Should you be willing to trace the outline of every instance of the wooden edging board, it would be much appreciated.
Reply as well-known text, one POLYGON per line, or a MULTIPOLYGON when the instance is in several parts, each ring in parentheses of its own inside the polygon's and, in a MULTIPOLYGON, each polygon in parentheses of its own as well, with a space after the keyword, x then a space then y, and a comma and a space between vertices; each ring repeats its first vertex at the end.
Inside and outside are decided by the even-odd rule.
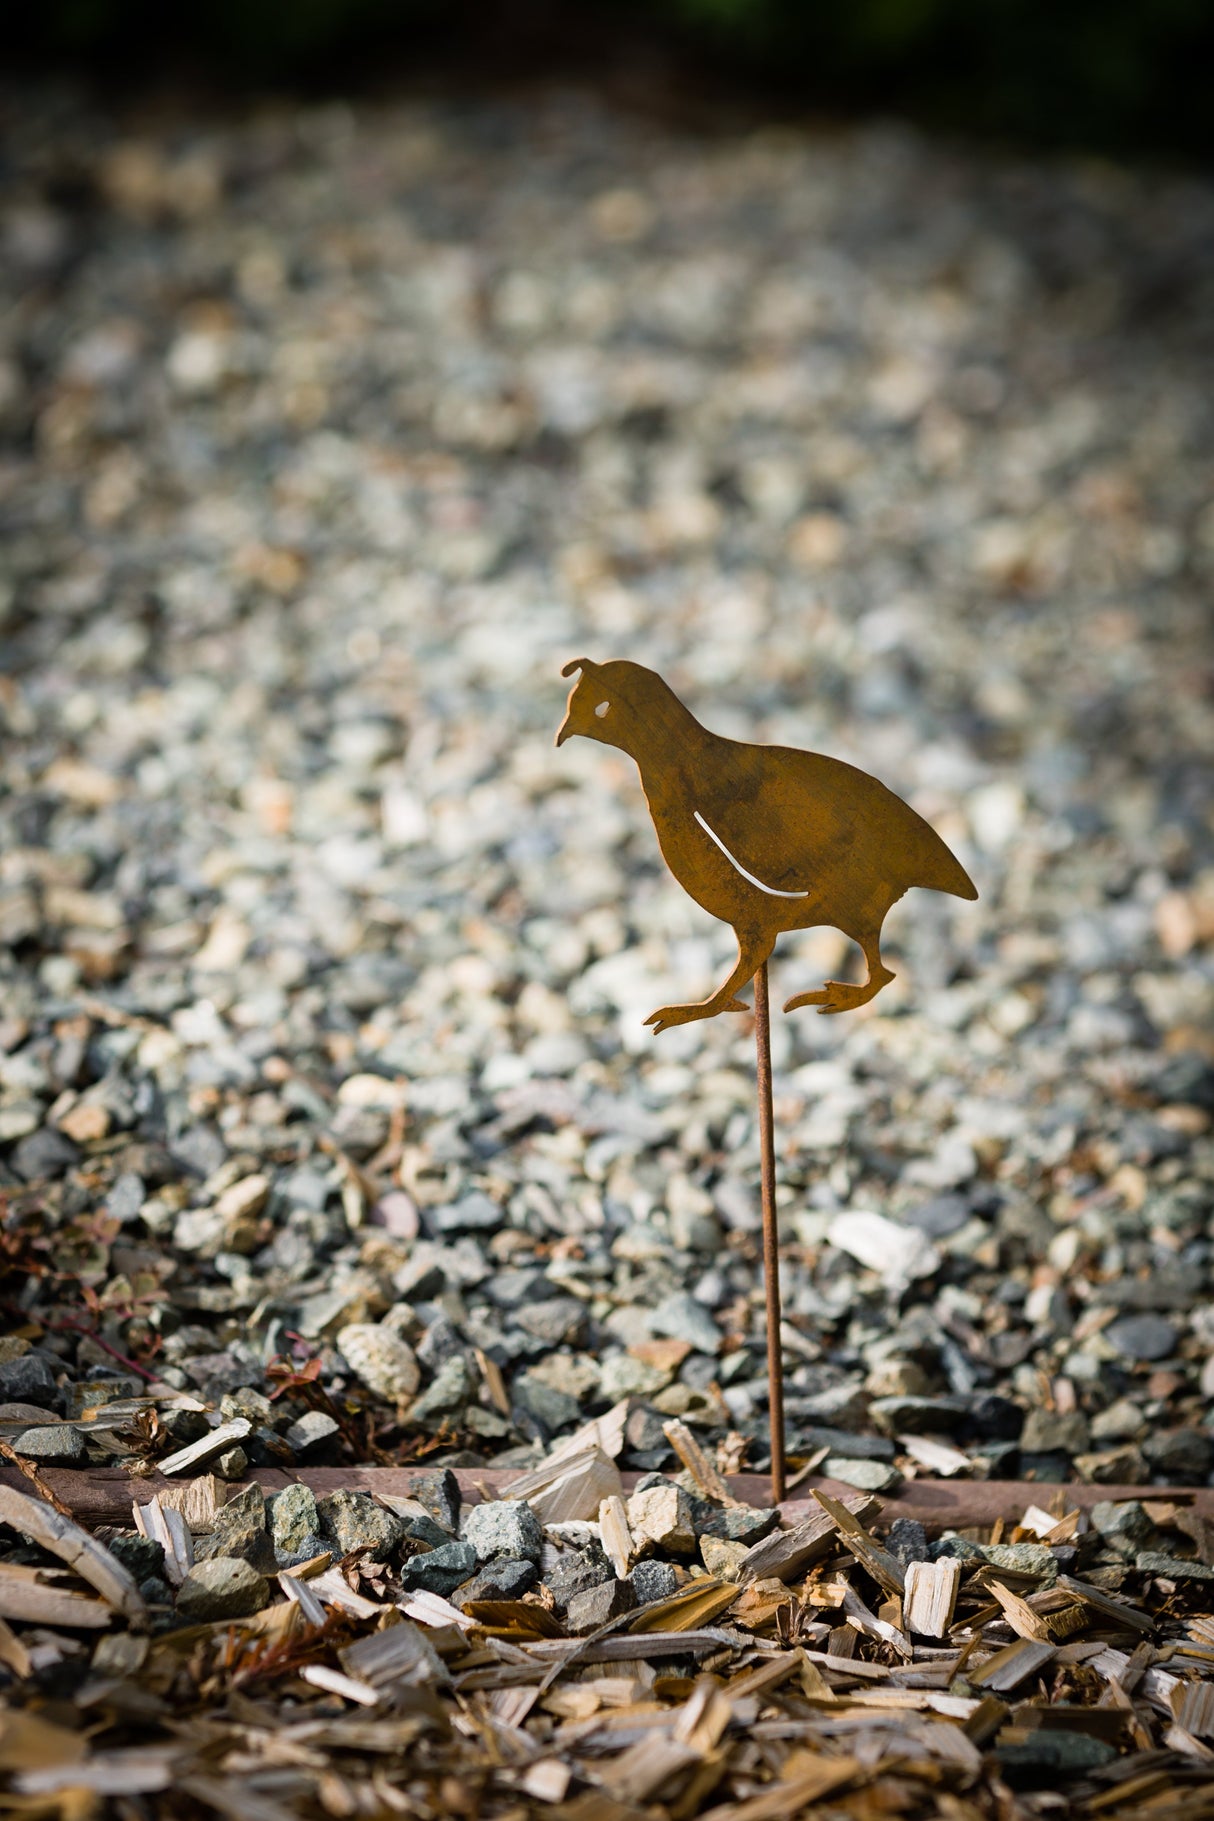
MULTIPOLYGON (((1048 1510, 1060 1495, 1063 1510, 1088 1509, 1097 1502, 1142 1499, 1181 1504, 1214 1522, 1214 1488, 1016 1481, 951 1481, 919 1479, 906 1482, 897 1494, 881 1495, 883 1525, 900 1517, 916 1519, 930 1528, 943 1529, 1017 1522, 1030 1503, 1048 1510)), ((84 1525, 130 1525, 132 1505, 184 1482, 155 1473, 137 1479, 115 1469, 75 1470, 46 1468, 41 1477, 84 1525)), ((254 1469, 242 1484, 256 1481, 268 1495, 298 1481, 320 1495, 342 1489, 406 1496, 417 1479, 433 1468, 307 1467, 296 1470, 254 1469)), ((458 1468, 454 1470, 466 1501, 508 1496, 511 1484, 523 1476, 520 1469, 458 1468)), ((837 1498, 855 1489, 815 1475, 795 1488, 797 1495, 780 1506, 785 1520, 794 1525, 818 1508, 809 1496, 815 1488, 837 1498)), ((770 1501, 767 1476, 741 1473, 726 1480, 733 1497, 765 1509, 770 1501)), ((35 1488, 14 1466, 0 1466, 0 1482, 29 1493, 35 1488)), ((635 1486, 638 1474, 622 1474, 626 1492, 635 1486)))

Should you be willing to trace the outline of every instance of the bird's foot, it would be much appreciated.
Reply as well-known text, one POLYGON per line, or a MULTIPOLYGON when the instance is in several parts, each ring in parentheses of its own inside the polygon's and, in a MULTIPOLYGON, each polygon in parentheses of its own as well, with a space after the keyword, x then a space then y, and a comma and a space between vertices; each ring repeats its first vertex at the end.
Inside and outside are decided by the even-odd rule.
POLYGON ((803 1006, 816 1006, 821 1015, 831 1015, 854 1009, 870 1000, 893 975, 888 973, 885 980, 876 981, 870 980, 861 985, 831 981, 826 982, 822 990, 796 995, 784 1004, 786 1014, 803 1006))
POLYGON ((724 1011, 746 1011, 750 1009, 745 1002, 733 997, 725 1001, 710 1000, 705 1002, 659 1008, 645 1020, 646 1025, 653 1026, 655 1035, 670 1027, 706 1019, 724 1011))

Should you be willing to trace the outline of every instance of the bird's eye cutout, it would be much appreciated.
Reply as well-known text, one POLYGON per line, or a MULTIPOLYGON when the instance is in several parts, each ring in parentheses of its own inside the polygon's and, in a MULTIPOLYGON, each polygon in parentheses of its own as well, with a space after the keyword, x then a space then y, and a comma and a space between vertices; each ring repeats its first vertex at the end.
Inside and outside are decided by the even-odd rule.
POLYGON ((610 706, 609 701, 604 701, 599 703, 594 711, 597 717, 602 718, 608 713, 610 706))

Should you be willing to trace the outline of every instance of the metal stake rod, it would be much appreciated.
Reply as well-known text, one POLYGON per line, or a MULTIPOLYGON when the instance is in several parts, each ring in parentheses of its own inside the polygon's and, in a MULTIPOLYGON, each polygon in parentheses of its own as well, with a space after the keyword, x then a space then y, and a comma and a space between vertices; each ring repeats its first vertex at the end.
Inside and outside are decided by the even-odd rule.
POLYGON ((768 985, 768 968, 765 960, 754 977, 754 998, 760 1150, 764 1272, 766 1296, 769 1409, 771 1444, 771 1474, 773 1502, 779 1503, 785 1497, 785 1437, 780 1330, 781 1321, 777 1224, 775 1198, 774 1123, 768 985))

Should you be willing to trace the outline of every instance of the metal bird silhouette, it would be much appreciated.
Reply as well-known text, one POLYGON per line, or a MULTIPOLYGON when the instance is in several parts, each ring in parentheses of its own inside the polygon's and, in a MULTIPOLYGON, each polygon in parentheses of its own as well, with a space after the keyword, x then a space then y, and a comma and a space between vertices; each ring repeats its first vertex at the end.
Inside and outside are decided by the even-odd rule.
POLYGON ((709 913, 733 926, 738 942, 738 963, 716 992, 702 1002, 661 1007, 645 1021, 659 1030, 747 1007, 734 995, 764 967, 779 933, 822 925, 836 927, 860 946, 869 971, 863 984, 827 981, 821 989, 796 995, 784 1005, 785 1013, 809 1004, 830 1015, 862 1006, 895 977, 880 956, 880 931, 889 908, 913 886, 973 899, 979 895, 963 867, 927 822, 878 780, 845 762, 799 749, 742 743, 704 729, 658 674, 634 662, 576 659, 563 668, 563 677, 579 672, 556 743, 578 734, 624 750, 636 761, 664 859, 688 894, 709 913))

